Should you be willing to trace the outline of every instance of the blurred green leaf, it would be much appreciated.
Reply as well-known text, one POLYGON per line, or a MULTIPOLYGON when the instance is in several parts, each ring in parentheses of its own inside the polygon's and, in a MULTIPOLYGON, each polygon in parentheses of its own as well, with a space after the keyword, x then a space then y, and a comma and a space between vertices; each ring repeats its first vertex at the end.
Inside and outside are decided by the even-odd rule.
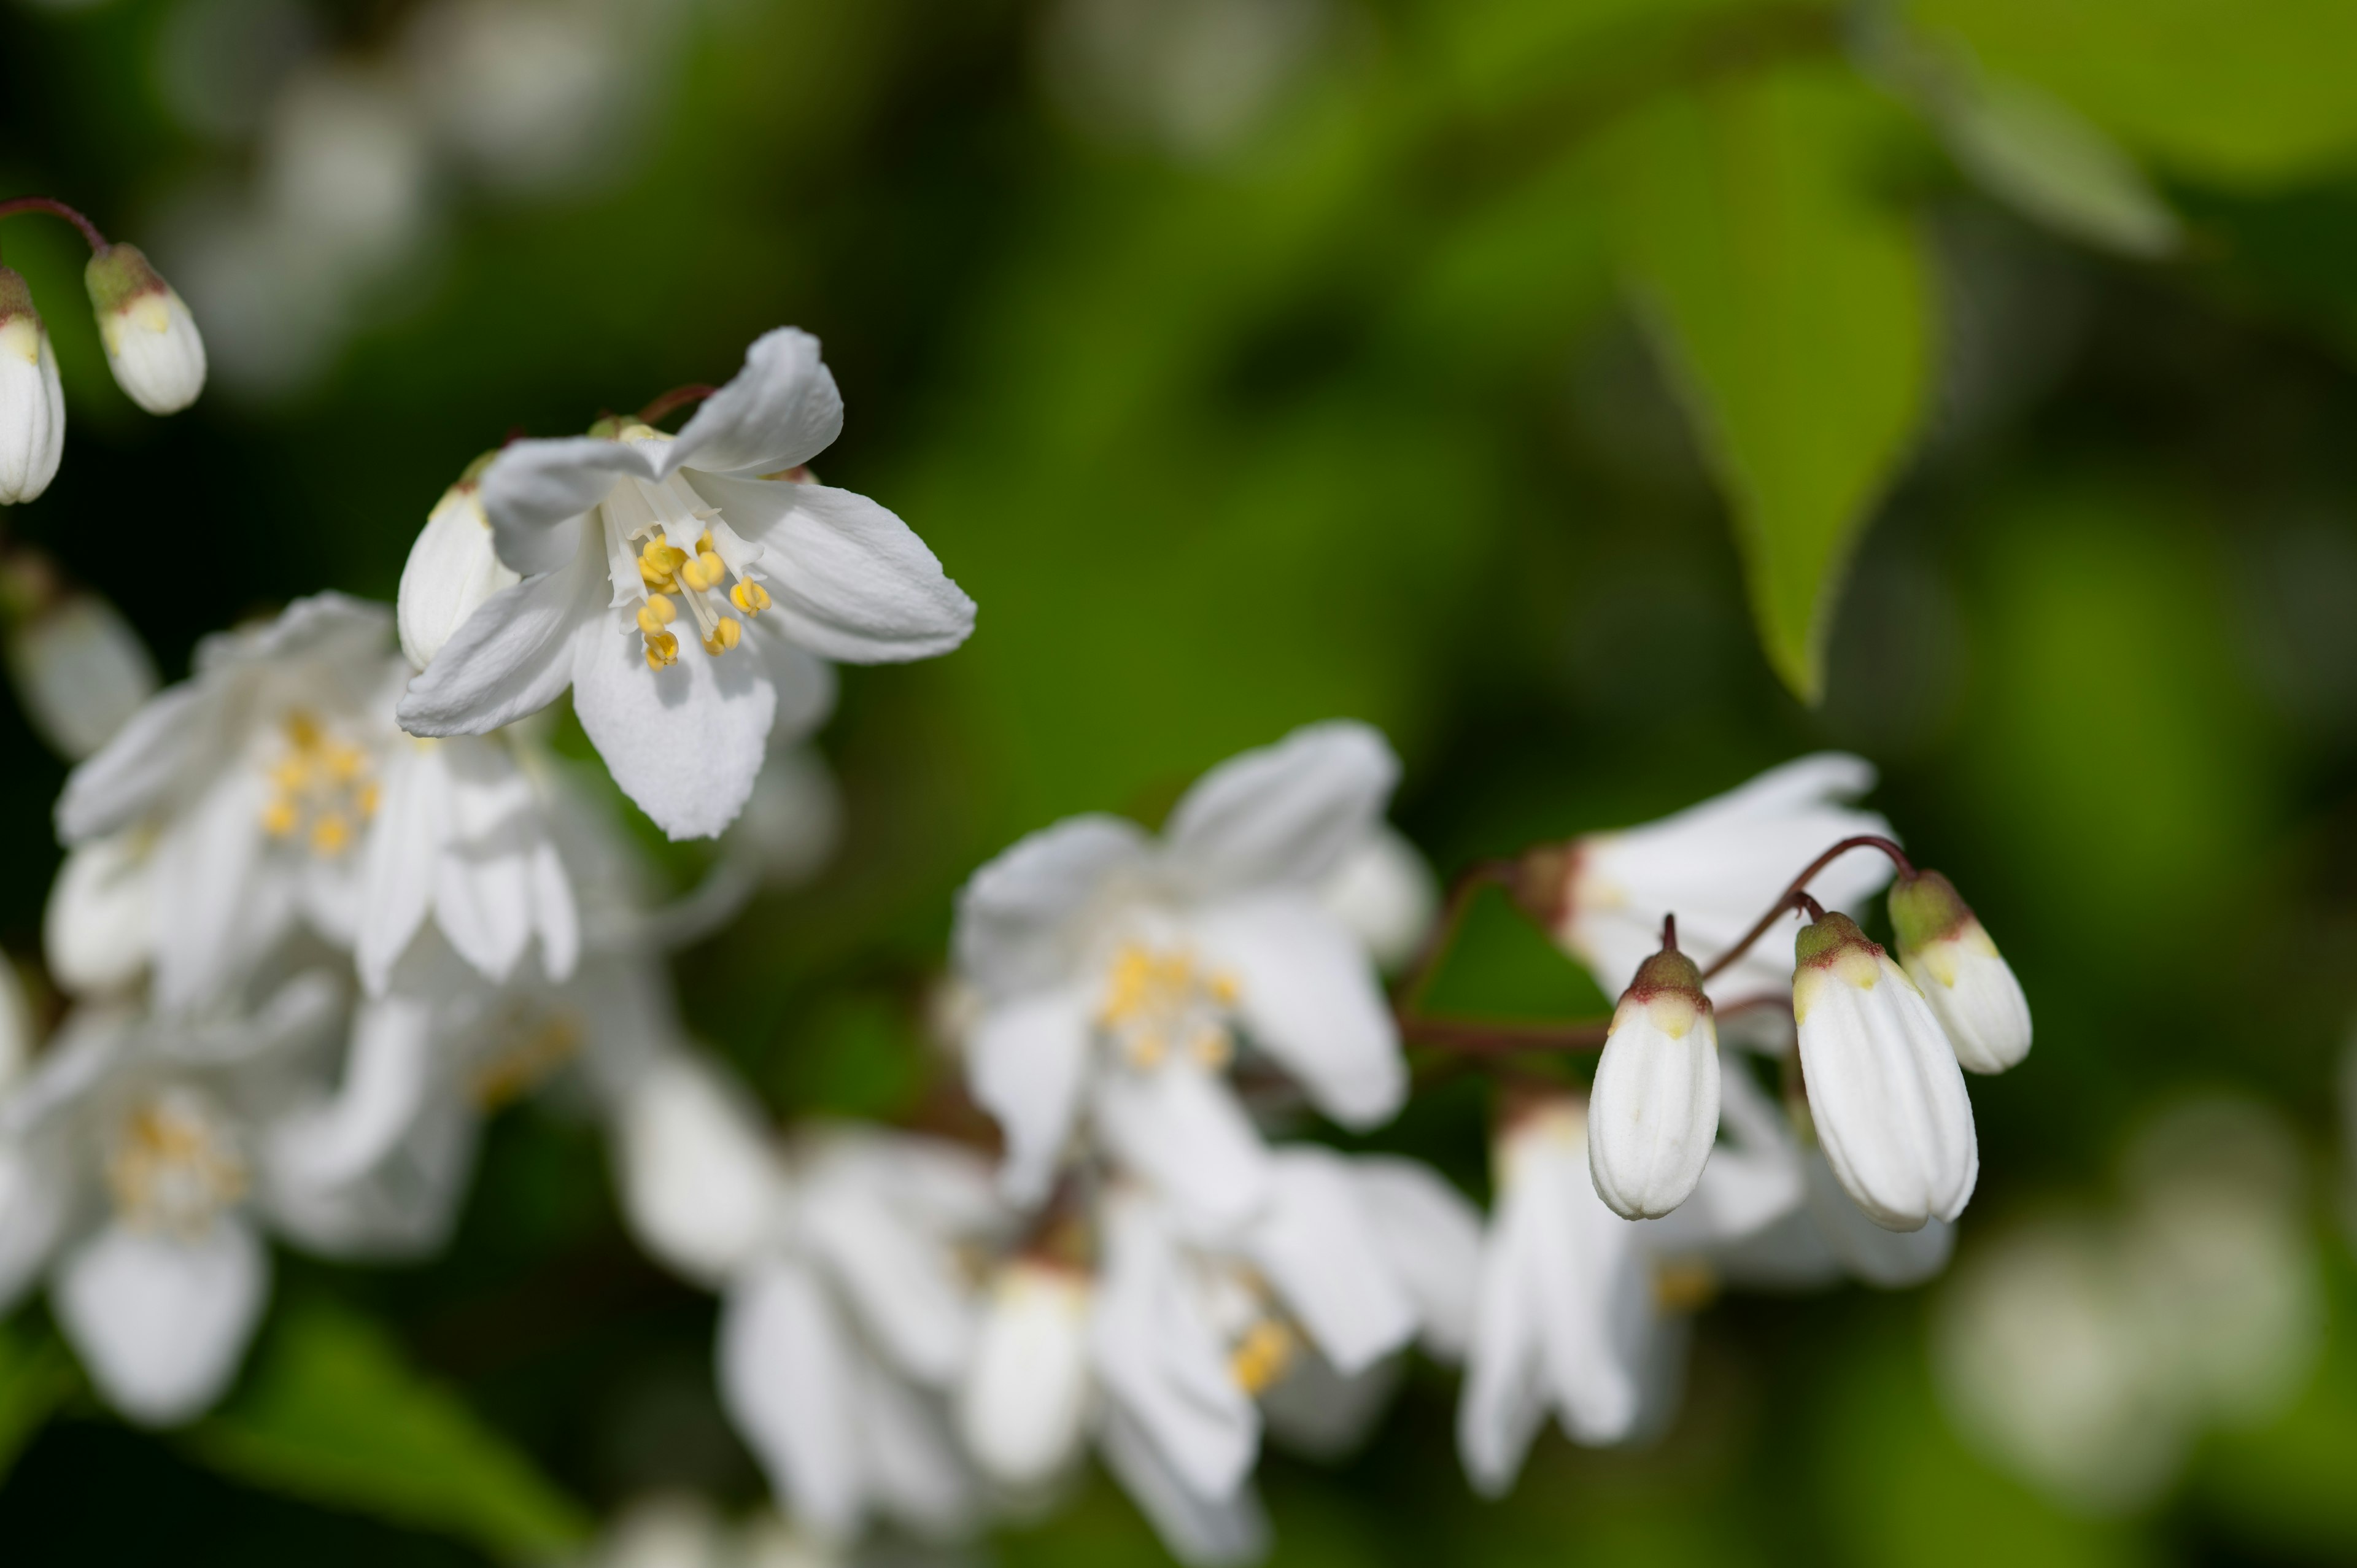
POLYGON ((72 1361, 52 1334, 34 1332, 20 1325, 0 1325, 0 1476, 5 1476, 26 1445, 75 1387, 79 1380, 72 1361))
POLYGON ((2190 175, 2236 185, 2282 185, 2345 163, 2357 152, 2357 94, 2349 91, 2347 62, 2357 50, 2357 10, 2340 0, 2270 0, 2265 5, 2222 5, 2213 0, 1916 0, 1911 14, 1920 24, 1959 38, 1992 71, 2019 75, 2050 90, 2135 148, 2190 175))
POLYGON ((1962 92, 1943 121, 1946 141, 1960 165, 1985 188, 2029 217, 2070 236, 2135 257, 2158 256, 2175 250, 2182 234, 2177 219, 2132 158, 2107 135, 2056 97, 2029 83, 1999 76, 1962 92))
POLYGON ((1618 218, 1622 260, 1729 500, 1765 651, 1785 682, 1810 702, 1822 693, 1824 644, 1842 579, 1867 517, 1911 444, 1925 410, 1932 336, 1928 268, 1910 222, 1875 195, 1867 177, 1886 109, 1847 73, 1811 65, 1749 79, 1727 78, 1667 101, 1629 125, 1609 146, 1622 179, 1618 218))
POLYGON ((544 1557, 576 1543, 588 1530, 583 1512, 540 1474, 526 1456, 473 1415, 451 1391, 405 1364, 397 1348, 372 1323, 345 1311, 312 1303, 290 1310, 267 1340, 237 1398, 190 1432, 190 1445, 207 1462, 252 1484, 462 1537, 511 1560, 544 1557))

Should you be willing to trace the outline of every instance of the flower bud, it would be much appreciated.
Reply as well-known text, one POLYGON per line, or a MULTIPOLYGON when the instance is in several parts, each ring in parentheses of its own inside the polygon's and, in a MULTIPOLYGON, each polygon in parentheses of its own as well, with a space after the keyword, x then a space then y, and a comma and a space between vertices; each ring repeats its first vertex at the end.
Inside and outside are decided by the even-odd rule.
POLYGON ((410 552, 399 583, 396 617, 403 651, 421 671, 481 603, 522 580, 520 575, 498 560, 491 527, 479 498, 479 479, 497 453, 487 453, 477 458, 437 502, 410 552))
POLYGON ((141 639, 109 602, 93 595, 68 591, 31 612, 9 630, 6 640, 7 667, 27 713, 43 739, 68 760, 78 761, 96 752, 156 690, 158 676, 141 639))
POLYGON ((1589 1110, 1588 1163, 1597 1191, 1614 1211, 1629 1220, 1657 1218, 1677 1208, 1695 1188, 1713 1147, 1719 1118, 1720 1078, 1713 1006, 1702 992, 1700 972, 1692 960, 1671 948, 1646 961, 1620 1001, 1595 1075, 1589 1110))
POLYGON ((1971 1107, 1953 1050, 1928 1003, 1902 970, 1846 916, 1829 912, 1803 929, 1797 939, 1793 1002, 1806 1093, 1823 1149, 1843 1187, 1876 1222, 1891 1230, 1914 1230, 1932 1218, 1953 1221, 1968 1201, 1977 1176, 1977 1148, 1971 1107))
POLYGON ((178 412, 193 403, 203 388, 207 365, 204 345, 186 305, 134 245, 118 242, 92 255, 84 274, 112 371, 124 392, 145 412, 161 415, 178 412))
POLYGON ((969 1453, 986 1474, 1004 1484, 1022 1489, 1049 1482, 1071 1464, 1082 1438, 1090 1387, 1087 1340, 1091 1284, 1080 1271, 1044 1258, 1017 1258, 999 1273, 984 1316, 957 1404, 957 1423, 969 1453))
POLYGON ((20 274, 0 265, 0 505, 18 504, 39 497, 56 475, 61 455, 66 415, 58 370, 46 328, 20 274))
POLYGON ((2022 988, 1984 928, 1943 875, 1927 871, 1901 876, 1889 895, 1889 907, 1902 963, 1943 1026, 1963 1067, 1976 1073, 1998 1073, 2023 1060, 2031 1046, 2031 1018, 2022 988))

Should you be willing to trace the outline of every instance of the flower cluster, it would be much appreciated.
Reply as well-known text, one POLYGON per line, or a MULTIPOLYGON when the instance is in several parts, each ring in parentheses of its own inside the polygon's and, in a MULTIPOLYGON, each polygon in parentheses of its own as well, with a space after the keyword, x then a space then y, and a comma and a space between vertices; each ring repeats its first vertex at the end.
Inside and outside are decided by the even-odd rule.
MULTIPOLYGON (((71 1005, 38 1053, 22 999, 0 989, 0 1305, 39 1284, 104 1398, 144 1423, 188 1420, 226 1390, 269 1296, 270 1238, 336 1258, 419 1258, 448 1236, 487 1113, 541 1086, 567 1083, 609 1139, 621 1214, 652 1259, 722 1299, 714 1355, 721 1401, 800 1532, 834 1547, 875 1523, 942 1538, 1052 1500, 1092 1453, 1188 1562, 1249 1560, 1268 1539, 1253 1477, 1264 1440, 1332 1455, 1368 1430, 1410 1352, 1464 1366, 1458 1444, 1476 1487, 1503 1492, 1549 1414, 1579 1444, 1639 1440, 1675 1410, 1685 1320, 1716 1287, 1915 1283, 1943 1267, 1979 1159, 1964 1076, 2018 1063, 2031 1037, 2020 986, 1963 899, 1855 803, 1874 779, 1856 757, 1808 757, 1669 819, 1478 867, 1440 910, 1423 862, 1385 820, 1401 766, 1381 734, 1351 720, 1314 724, 1203 775, 1158 828, 1092 813, 1032 833, 976 871, 960 894, 940 1016, 968 1136, 833 1122, 784 1128, 680 1023, 665 954, 730 918, 759 882, 803 875, 825 852, 838 805, 804 741, 831 710, 835 666, 946 654, 973 631, 975 607, 899 517, 810 472, 842 427, 843 403, 813 338, 787 328, 759 338, 726 386, 683 389, 570 439, 517 440, 468 466, 417 536, 393 609, 324 592, 200 645, 188 680, 162 691, 112 613, 13 556, 12 665, 75 767, 55 813, 69 854, 46 913, 46 966, 71 1005), (1610 1016, 1552 1026, 1432 1016, 1421 1004, 1474 893, 1500 885, 1614 996, 1610 1016), (1370 1134, 1397 1115, 1421 1072, 1485 1071, 1496 1086, 1489 1213, 1422 1163, 1317 1139, 1316 1121, 1370 1134), (720 838, 708 882, 667 903, 592 786, 550 753, 535 715, 564 694, 617 788, 672 838, 720 838), (1895 867, 1892 958, 1854 918, 1895 867), (1763 940, 1796 910, 1808 915, 1786 958, 1763 940)), ((126 387, 167 384, 163 347, 116 349, 126 387)))

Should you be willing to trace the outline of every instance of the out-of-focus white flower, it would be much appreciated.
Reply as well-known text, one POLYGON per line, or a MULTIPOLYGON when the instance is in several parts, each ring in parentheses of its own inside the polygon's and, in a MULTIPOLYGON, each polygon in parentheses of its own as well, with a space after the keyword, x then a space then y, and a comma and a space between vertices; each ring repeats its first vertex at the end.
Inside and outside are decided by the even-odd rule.
POLYGON ((66 412, 56 361, 46 328, 22 275, 0 265, 0 505, 16 505, 38 498, 54 478, 61 457, 66 412))
MULTIPOLYGON (((1725 794, 1642 827, 1582 836, 1548 861, 1532 863, 1536 883, 1522 890, 1523 900, 1550 927, 1561 945, 1587 967, 1609 995, 1625 991, 1641 962, 1656 950, 1663 917, 1675 914, 1685 947, 1707 959, 1736 942, 1805 865, 1840 839, 1892 833, 1885 819, 1850 805, 1876 782, 1872 766, 1857 757, 1824 753, 1782 765, 1725 794)), ((1706 991, 1716 1002, 1781 993, 1792 978, 1773 941, 1762 943, 1709 982, 1706 991)), ((1838 860, 1815 877, 1812 887, 1828 908, 1855 908, 1888 881, 1892 872, 1884 857, 1861 851, 1838 860)))
POLYGON ((86 265, 85 280, 111 369, 122 390, 145 412, 162 416, 190 405, 202 391, 206 371, 205 348, 193 318, 178 294, 157 274, 136 245, 115 243, 98 251, 86 265))
POLYGON ((961 974, 985 1000, 965 1044, 968 1087, 1004 1129, 1008 1151, 1003 1176, 1009 1197, 1028 1204, 1044 1197, 1085 1106, 1097 1137, 1114 1158, 1210 1224, 1237 1223, 1255 1213, 1267 1194, 1268 1157, 1223 1077, 1238 1036, 1297 1078, 1320 1109, 1351 1126, 1372 1126, 1395 1112, 1406 1086, 1396 1033, 1365 950, 1318 901, 1318 886, 1374 832, 1397 772, 1389 746, 1366 725, 1340 722, 1305 727, 1275 746, 1243 754, 1207 774, 1177 807, 1159 840, 1111 816, 1078 816, 1025 839, 977 873, 961 895, 954 948, 961 974))
POLYGON ((69 761, 86 758, 113 736, 157 687, 156 671, 145 646, 122 616, 104 598, 84 592, 69 592, 33 612, 8 631, 7 649, 10 671, 25 709, 44 739, 69 761))
POLYGON ((134 828, 90 841, 69 853, 49 892, 43 924, 44 954, 53 979, 68 992, 80 996, 96 996, 127 990, 147 971, 155 928, 149 865, 154 835, 144 828, 134 828))
POLYGON ((1821 1145, 1842 1186, 1875 1222, 1893 1230, 1915 1230, 1932 1218, 1953 1221, 1972 1197, 1979 1161, 1971 1106, 1954 1051, 1924 998, 1903 971, 1846 916, 1830 912, 1803 929, 1797 940, 1793 1002, 1807 1093, 1821 1145))
POLYGON ((471 614, 492 596, 521 582, 521 575, 499 561, 489 519, 480 503, 480 475, 496 454, 485 454, 471 463, 436 504, 411 549, 401 577, 397 603, 397 622, 403 652, 422 671, 471 614))
POLYGON ((740 1087, 693 1051, 668 1052, 651 1062, 614 1112, 620 1194, 634 1233, 658 1259, 685 1278, 716 1289, 780 1238, 788 1209, 784 1171, 761 1118, 740 1087))
POLYGON ((210 1406, 230 1380, 267 1296, 270 1262, 256 1222, 277 1219, 266 1163, 273 1134, 324 1067, 319 1052, 340 1013, 339 987, 316 971, 285 983, 251 1015, 229 1010, 195 1017, 151 1018, 109 1009, 72 1015, 35 1069, 0 1104, 0 1303, 13 1300, 47 1269, 53 1311, 107 1402, 131 1418, 149 1424, 177 1424, 210 1406))
POLYGON ((1619 1002, 1595 1074, 1588 1114, 1587 1150, 1597 1191, 1614 1212, 1629 1219, 1660 1218, 1684 1203, 1699 1183, 1717 1133, 1720 1094, 1719 1054, 1711 1003, 1703 993, 1699 968, 1683 953, 1668 948, 1647 961, 1619 1002))
POLYGON ((588 1553, 584 1568, 840 1568, 845 1555, 834 1546, 797 1530, 778 1516, 763 1511, 732 1525, 701 1497, 684 1494, 663 1494, 639 1498, 624 1509, 588 1553))
POLYGON ((1041 1487, 1070 1467, 1080 1451, 1092 1410, 1088 1332, 1095 1289, 1092 1276, 1076 1265, 1053 1258, 1019 1255, 1002 1265, 992 1278, 971 1364, 957 1398, 959 1436, 975 1463, 990 1478, 1019 1491, 1041 1487))
POLYGON ((411 74, 439 139, 476 177, 501 190, 541 193, 583 184, 602 173, 622 168, 662 68, 652 59, 669 48, 663 24, 670 7, 626 7, 597 0, 442 0, 416 16, 403 41, 411 74))
POLYGON ((1890 892, 1889 905, 1903 965, 1943 1026, 1964 1068, 1981 1073, 2002 1072, 2025 1058, 2031 1045, 2031 1019, 2023 990, 1983 926, 1941 873, 1927 871, 1901 878, 1890 892))
POLYGON ((974 606, 903 521, 866 498, 817 485, 759 477, 802 465, 841 430, 842 403, 813 337, 786 328, 757 340, 739 376, 705 400, 675 439, 643 425, 619 426, 613 435, 511 443, 482 475, 480 496, 502 561, 526 578, 479 607, 409 688, 400 721, 415 735, 479 734, 541 709, 571 685, 578 717, 623 790, 675 839, 717 834, 742 811, 776 728, 797 736, 816 725, 832 703, 831 660, 879 663, 929 657, 955 649, 972 630, 974 606), (680 658, 680 630, 700 639, 705 657, 680 658))
POLYGON ((1260 124, 1289 83, 1297 79, 1329 30, 1333 9, 1322 0, 1065 0, 1046 14, 1041 42, 1048 85, 1061 107, 1085 127, 1114 140, 1144 139, 1182 157, 1209 158, 1232 148, 1260 124))
POLYGON ((1438 908, 1439 889, 1436 875, 1421 854, 1389 824, 1382 824, 1327 877, 1318 892, 1322 906, 1357 937, 1381 968, 1390 972, 1406 965, 1424 941, 1438 908))

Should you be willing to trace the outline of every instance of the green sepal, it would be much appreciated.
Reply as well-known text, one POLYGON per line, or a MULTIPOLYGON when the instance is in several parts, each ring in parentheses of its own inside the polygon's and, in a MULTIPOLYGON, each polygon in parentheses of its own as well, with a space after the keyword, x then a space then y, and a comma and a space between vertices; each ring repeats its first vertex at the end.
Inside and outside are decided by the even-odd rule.
POLYGON ((1975 918, 1952 884, 1941 873, 1928 870, 1900 876, 1889 894, 1888 909, 1902 952, 1919 951, 1934 941, 1952 935, 1975 918))
POLYGON ((20 273, 0 264, 0 324, 18 316, 30 316, 38 328, 41 326, 41 318, 34 304, 28 285, 20 273))
POLYGON ((1642 961, 1629 988, 1629 993, 1642 998, 1664 992, 1675 992, 1688 994, 1701 1008, 1708 1009, 1709 1002, 1703 991, 1701 972, 1691 957, 1680 951, 1663 950, 1642 961))
POLYGON ((170 292, 168 285, 135 245, 119 242, 93 254, 85 270, 85 282, 92 305, 101 316, 124 310, 136 299, 147 294, 170 292))
POLYGON ((1825 959, 1845 945, 1857 944, 1871 949, 1876 947, 1850 918, 1837 911, 1830 911, 1804 928, 1798 935, 1795 945, 1796 963, 1803 966, 1825 959))

